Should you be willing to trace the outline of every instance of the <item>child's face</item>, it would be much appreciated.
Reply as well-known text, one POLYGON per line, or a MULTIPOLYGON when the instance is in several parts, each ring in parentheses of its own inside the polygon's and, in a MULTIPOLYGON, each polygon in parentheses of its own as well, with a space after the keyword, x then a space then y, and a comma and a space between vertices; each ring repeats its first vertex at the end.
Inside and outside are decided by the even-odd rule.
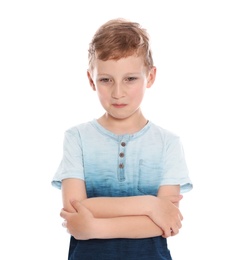
POLYGON ((96 90, 101 104, 110 117, 121 119, 127 118, 138 113, 140 109, 140 105, 143 99, 146 88, 149 88, 154 83, 155 77, 155 67, 148 71, 144 64, 143 58, 134 56, 130 56, 119 60, 110 60, 104 61, 96 59, 93 70, 88 73, 89 80, 93 90, 96 90))

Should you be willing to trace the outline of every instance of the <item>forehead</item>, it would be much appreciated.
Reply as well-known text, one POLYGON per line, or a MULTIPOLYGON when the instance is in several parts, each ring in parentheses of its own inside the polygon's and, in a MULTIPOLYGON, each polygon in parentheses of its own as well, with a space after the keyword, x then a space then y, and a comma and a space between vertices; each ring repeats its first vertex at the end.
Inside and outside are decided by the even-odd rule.
POLYGON ((94 61, 93 70, 98 74, 104 74, 121 73, 139 73, 144 72, 145 68, 144 59, 140 56, 136 56, 132 55, 134 56, 128 56, 128 57, 117 60, 109 59, 111 60, 104 61, 97 59, 94 61))

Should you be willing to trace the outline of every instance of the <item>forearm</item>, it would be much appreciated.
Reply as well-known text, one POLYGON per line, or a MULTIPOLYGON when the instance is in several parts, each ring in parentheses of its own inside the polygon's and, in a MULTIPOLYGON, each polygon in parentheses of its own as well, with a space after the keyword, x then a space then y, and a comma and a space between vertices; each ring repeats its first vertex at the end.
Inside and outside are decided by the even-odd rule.
POLYGON ((66 179, 62 181, 62 191, 63 205, 64 209, 70 212, 75 212, 71 204, 71 200, 76 200, 81 201, 82 204, 92 212, 95 217, 102 218, 115 217, 119 216, 138 215, 149 215, 152 208, 155 203, 156 196, 145 195, 143 196, 119 197, 104 197, 88 198, 86 193, 85 184, 82 180, 74 179, 66 179))
POLYGON ((144 215, 149 216, 150 213, 153 205, 155 202, 156 197, 148 195, 144 196, 140 196, 122 197, 103 197, 91 198, 83 200, 81 203, 93 213, 94 217, 99 218, 109 218, 125 216, 139 216, 144 215))
POLYGON ((64 211, 63 209, 62 217, 67 220, 68 225, 68 229, 73 231, 79 237, 80 228, 85 234, 92 233, 92 229, 87 228, 88 232, 86 233, 84 226, 86 226, 85 215, 83 218, 83 230, 78 219, 74 220, 80 213, 71 201, 79 201, 84 208, 91 214, 98 224, 94 226, 95 235, 100 238, 101 235, 105 237, 146 237, 164 234, 165 237, 169 237, 172 229, 173 234, 177 234, 181 224, 182 217, 179 209, 172 203, 177 203, 180 199, 178 186, 162 186, 160 189, 157 197, 149 195, 125 197, 107 197, 87 198, 84 182, 76 179, 67 179, 62 182, 62 188, 64 211), (70 215, 75 214, 70 222, 70 215))
POLYGON ((104 218, 98 218, 94 220, 95 222, 93 233, 93 238, 103 239, 118 238, 129 238, 133 239, 153 237, 158 236, 162 236, 163 232, 149 217, 145 216, 127 216, 125 217, 108 218, 102 219, 104 218))

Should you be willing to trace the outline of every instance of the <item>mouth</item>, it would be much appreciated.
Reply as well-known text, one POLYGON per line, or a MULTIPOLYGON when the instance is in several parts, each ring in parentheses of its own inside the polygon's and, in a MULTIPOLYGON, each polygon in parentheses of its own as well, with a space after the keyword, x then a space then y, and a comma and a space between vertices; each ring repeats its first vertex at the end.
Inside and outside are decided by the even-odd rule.
POLYGON ((128 105, 124 104, 112 104, 113 107, 118 108, 122 108, 128 105))

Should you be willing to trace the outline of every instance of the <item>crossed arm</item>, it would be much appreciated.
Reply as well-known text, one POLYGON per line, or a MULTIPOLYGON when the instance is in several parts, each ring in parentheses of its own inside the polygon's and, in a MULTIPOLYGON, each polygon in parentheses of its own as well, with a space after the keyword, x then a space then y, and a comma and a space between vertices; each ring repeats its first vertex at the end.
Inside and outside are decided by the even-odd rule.
POLYGON ((168 237, 178 234, 181 224, 183 218, 178 208, 179 202, 181 198, 179 185, 171 186, 161 186, 157 197, 148 195, 141 196, 121 197, 109 197, 87 198, 84 181, 77 179, 65 179, 62 183, 62 188, 63 208, 60 214, 64 219, 63 226, 67 228, 68 232, 76 238, 84 240, 94 238, 144 238, 158 236, 168 237))

